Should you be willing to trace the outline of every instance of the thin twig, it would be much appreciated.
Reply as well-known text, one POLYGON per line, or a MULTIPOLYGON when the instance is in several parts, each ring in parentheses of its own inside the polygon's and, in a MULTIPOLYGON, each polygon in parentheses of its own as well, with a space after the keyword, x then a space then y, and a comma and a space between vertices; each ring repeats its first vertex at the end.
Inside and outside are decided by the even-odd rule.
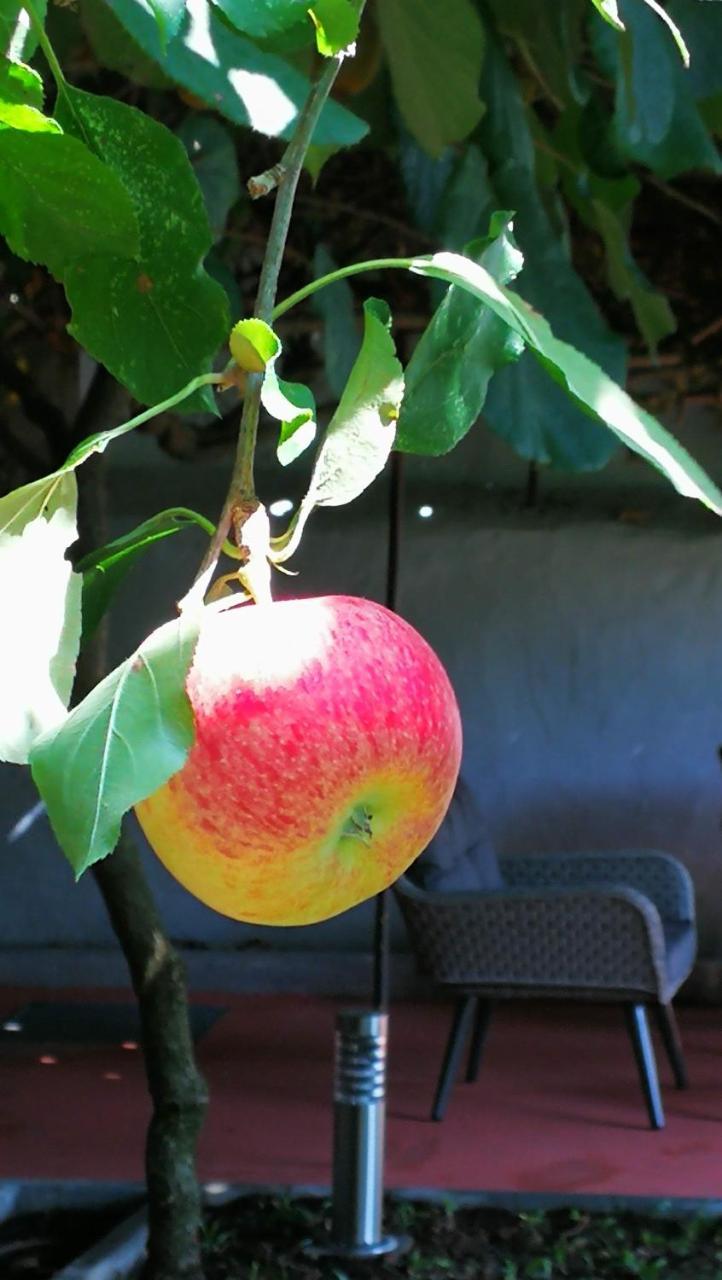
POLYGON ((690 345, 695 346, 699 345, 707 339, 722 330, 722 315, 697 332, 690 338, 690 345))

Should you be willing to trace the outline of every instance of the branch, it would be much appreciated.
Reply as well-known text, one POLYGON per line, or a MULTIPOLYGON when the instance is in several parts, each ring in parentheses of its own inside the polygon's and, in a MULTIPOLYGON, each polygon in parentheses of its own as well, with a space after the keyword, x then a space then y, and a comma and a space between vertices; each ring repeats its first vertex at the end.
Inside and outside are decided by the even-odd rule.
MULTIPOLYGON (((298 183, 306 154, 321 112, 343 61, 343 54, 338 54, 327 62, 311 90, 298 118, 294 134, 278 166, 281 176, 258 287, 254 315, 271 324, 279 276, 298 183)), ((255 492, 253 467, 260 409, 263 374, 251 373, 246 378, 245 395, 232 474, 216 533, 207 550, 191 590, 181 603, 182 608, 205 594, 218 562, 223 543, 231 530, 239 546, 243 546, 243 529, 246 522, 260 508, 255 492)))

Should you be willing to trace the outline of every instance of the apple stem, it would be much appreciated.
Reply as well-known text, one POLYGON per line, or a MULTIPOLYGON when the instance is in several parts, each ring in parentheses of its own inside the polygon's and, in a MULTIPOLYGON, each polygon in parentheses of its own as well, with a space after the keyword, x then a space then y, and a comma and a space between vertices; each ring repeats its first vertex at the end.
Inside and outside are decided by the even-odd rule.
MULTIPOLYGON (((293 135, 277 167, 280 174, 272 221, 264 255, 253 315, 269 324, 272 322, 279 274, 282 262, 298 183, 307 151, 320 115, 344 59, 344 51, 328 59, 313 85, 297 119, 293 135)), ((263 373, 249 373, 246 378, 244 401, 233 469, 216 533, 211 541, 198 572, 194 585, 184 603, 203 595, 215 570, 224 542, 230 531, 237 538, 239 546, 243 546, 243 529, 247 516, 259 508, 254 482, 254 462, 263 378, 263 373)))

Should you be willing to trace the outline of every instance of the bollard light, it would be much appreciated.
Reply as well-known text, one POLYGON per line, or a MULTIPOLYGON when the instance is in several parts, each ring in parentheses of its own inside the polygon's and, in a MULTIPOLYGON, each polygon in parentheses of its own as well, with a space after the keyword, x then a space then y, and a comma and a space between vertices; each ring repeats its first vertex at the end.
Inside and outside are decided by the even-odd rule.
POLYGON ((330 1239, 308 1247, 308 1252, 337 1257, 368 1258, 403 1250, 408 1244, 407 1238, 382 1234, 384 1149, 385 1145, 385 1096, 388 1014, 379 1011, 349 1009, 338 1012, 336 1020, 335 1051, 332 1212, 330 1239))

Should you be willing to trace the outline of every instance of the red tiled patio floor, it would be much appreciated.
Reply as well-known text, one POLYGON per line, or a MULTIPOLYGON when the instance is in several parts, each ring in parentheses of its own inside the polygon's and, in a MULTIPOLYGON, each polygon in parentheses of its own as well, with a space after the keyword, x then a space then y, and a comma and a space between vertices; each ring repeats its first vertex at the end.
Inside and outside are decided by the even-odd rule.
MULTIPOLYGON (((386 1178, 388 1187, 649 1197, 720 1198, 722 1194, 722 1010, 683 1007, 679 1015, 692 1085, 686 1093, 674 1090, 659 1052, 668 1127, 662 1132, 649 1131, 621 1011, 587 1006, 507 1004, 497 1011, 478 1083, 457 1085, 444 1123, 431 1123, 427 1115, 446 1031, 449 1006, 402 1003, 392 1008, 386 1178)), ((333 1023, 336 1001, 285 995, 226 995, 202 997, 228 1010, 200 1040, 197 1052, 213 1098, 201 1145, 200 1168, 205 1181, 324 1186, 330 1177, 333 1023)), ((0 1063, 0 1178, 139 1180, 142 1176, 142 1144, 148 1108, 138 1051, 117 1046, 40 1046, 17 1042, 3 1047, 0 1063)), ((0 1015, 5 1016, 28 999, 88 999, 90 993, 0 991, 0 1015)), ((93 999, 128 1001, 127 992, 95 992, 93 999)))

